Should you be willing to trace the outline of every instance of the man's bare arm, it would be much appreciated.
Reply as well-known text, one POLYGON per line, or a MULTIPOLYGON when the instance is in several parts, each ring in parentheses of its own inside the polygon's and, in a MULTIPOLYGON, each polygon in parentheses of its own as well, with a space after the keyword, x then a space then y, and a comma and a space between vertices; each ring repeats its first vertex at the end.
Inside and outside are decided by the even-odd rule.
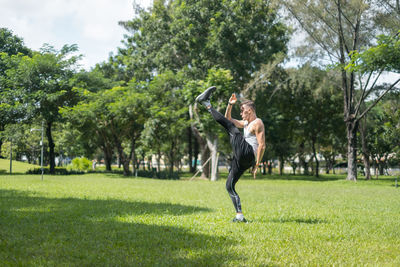
POLYGON ((257 155, 257 159, 256 163, 259 164, 261 163, 265 150, 266 146, 265 141, 265 130, 264 125, 261 120, 258 121, 260 122, 256 124, 256 137, 259 145, 258 148, 257 155))
POLYGON ((234 119, 231 117, 231 113, 233 105, 234 104, 238 101, 237 100, 235 93, 234 95, 233 93, 229 100, 227 108, 225 113, 225 117, 229 120, 234 123, 235 126, 239 128, 243 128, 244 127, 244 123, 245 122, 234 119))
POLYGON ((260 119, 255 125, 255 132, 258 144, 257 156, 256 163, 253 170, 253 177, 255 180, 258 167, 262 160, 265 150, 266 147, 265 142, 265 130, 263 122, 260 119))

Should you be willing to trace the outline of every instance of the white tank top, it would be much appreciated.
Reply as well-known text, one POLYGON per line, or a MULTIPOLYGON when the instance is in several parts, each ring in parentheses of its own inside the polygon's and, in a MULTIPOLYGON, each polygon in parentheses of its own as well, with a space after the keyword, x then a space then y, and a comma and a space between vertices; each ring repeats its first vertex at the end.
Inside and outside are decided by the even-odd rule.
POLYGON ((258 146, 259 146, 256 135, 248 131, 250 130, 247 129, 251 128, 251 126, 258 118, 254 119, 249 125, 248 121, 244 121, 244 135, 245 141, 251 145, 253 149, 255 156, 257 157, 258 146))

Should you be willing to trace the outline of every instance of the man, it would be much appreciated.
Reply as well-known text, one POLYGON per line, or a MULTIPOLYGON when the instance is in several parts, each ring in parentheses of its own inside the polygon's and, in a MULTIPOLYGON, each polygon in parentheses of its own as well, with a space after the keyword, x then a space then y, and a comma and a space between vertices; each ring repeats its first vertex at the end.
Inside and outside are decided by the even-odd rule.
POLYGON ((226 188, 231 198, 236 211, 236 216, 232 222, 247 222, 242 213, 240 198, 235 189, 235 185, 244 171, 252 167, 253 178, 255 179, 258 167, 262 160, 265 149, 265 134, 264 125, 261 119, 257 118, 256 113, 255 106, 252 101, 246 101, 242 103, 240 107, 242 120, 236 120, 231 117, 232 106, 238 102, 235 93, 230 97, 226 111, 224 116, 212 107, 210 101, 211 94, 217 89, 213 86, 206 90, 196 98, 196 101, 206 107, 216 121, 222 125, 228 132, 234 155, 226 184, 226 188), (244 135, 240 132, 238 128, 244 128, 244 135))

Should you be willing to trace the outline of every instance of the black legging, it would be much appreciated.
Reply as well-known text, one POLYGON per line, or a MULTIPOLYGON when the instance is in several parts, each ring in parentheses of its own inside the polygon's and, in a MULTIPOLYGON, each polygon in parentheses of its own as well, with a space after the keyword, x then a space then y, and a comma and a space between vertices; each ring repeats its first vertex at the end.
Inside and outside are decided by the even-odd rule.
POLYGON ((222 114, 211 107, 209 110, 215 120, 223 126, 227 131, 230 137, 230 141, 234 154, 226 183, 226 188, 232 200, 234 206, 237 213, 242 213, 240 198, 235 189, 235 185, 244 171, 253 166, 255 162, 255 157, 253 149, 250 144, 246 142, 242 134, 236 126, 229 120, 222 115, 222 114))

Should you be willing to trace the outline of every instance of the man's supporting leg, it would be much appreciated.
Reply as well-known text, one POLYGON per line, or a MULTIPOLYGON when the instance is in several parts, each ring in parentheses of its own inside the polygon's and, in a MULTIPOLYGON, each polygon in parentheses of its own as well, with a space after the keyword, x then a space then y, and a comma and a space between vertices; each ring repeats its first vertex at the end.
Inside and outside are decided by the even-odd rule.
POLYGON ((231 164, 231 168, 226 182, 226 188, 228 192, 236 211, 236 213, 241 214, 242 212, 240 198, 238 194, 235 189, 235 186, 240 177, 243 173, 243 172, 239 167, 237 159, 234 157, 231 164))

